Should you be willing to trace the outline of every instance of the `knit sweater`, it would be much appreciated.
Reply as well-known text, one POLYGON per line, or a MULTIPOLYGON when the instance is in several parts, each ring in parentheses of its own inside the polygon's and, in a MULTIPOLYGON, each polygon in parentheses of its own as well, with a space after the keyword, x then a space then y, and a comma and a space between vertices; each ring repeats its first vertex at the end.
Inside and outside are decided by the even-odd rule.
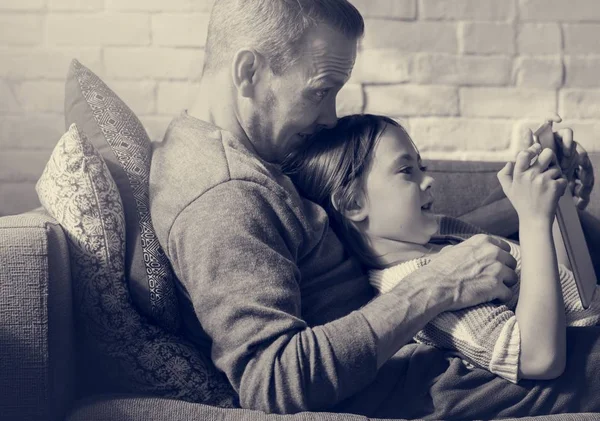
MULTIPOLYGON (((511 289, 513 293, 511 299, 503 304, 488 303, 452 312, 444 312, 427 324, 414 338, 418 342, 449 350, 457 351, 466 361, 490 371, 514 383, 519 381, 518 373, 520 353, 520 332, 514 311, 517 305, 520 285, 518 281, 511 289)), ((581 304, 572 272, 562 265, 559 265, 559 276, 565 304, 566 321, 568 326, 592 326, 600 323, 600 294, 595 292, 591 305, 585 310, 581 304)), ((372 270, 369 274, 369 282, 380 293, 388 292, 408 275, 431 261, 433 257, 427 256, 404 262, 383 270, 372 270)), ((441 216, 439 232, 432 240, 437 242, 444 241, 451 243, 459 242, 481 232, 475 227, 453 218, 441 216)), ((520 277, 521 265, 520 247, 513 242, 507 241, 510 246, 510 252, 517 262, 516 272, 520 277)))

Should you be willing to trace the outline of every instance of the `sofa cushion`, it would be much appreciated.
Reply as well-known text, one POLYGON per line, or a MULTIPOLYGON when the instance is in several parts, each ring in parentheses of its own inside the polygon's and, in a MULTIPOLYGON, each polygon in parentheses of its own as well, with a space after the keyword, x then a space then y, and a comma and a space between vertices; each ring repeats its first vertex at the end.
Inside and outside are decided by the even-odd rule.
POLYGON ((36 187, 40 201, 44 207, 62 226, 69 241, 76 321, 81 389, 86 393, 109 392, 144 393, 221 406, 237 406, 236 396, 222 373, 217 372, 211 361, 191 344, 151 323, 137 311, 132 302, 125 278, 125 218, 119 191, 101 154, 73 124, 58 143, 36 187))
POLYGON ((67 77, 65 96, 65 112, 66 128, 75 123, 102 155, 116 183, 124 206, 126 227, 125 269, 128 283, 134 303, 142 313, 167 330, 175 333, 180 325, 180 321, 175 290, 174 275, 167 258, 158 242, 149 214, 149 186, 148 181, 152 146, 149 138, 139 119, 125 103, 94 73, 76 60, 72 61, 67 77))

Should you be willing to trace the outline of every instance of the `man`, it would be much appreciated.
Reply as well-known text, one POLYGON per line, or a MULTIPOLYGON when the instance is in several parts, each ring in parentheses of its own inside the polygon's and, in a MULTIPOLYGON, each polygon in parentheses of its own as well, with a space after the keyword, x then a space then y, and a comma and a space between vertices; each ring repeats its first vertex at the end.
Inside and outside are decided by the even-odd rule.
POLYGON ((478 370, 476 378, 447 372, 463 367, 436 349, 408 343, 414 334, 439 313, 497 299, 506 299, 516 278, 515 263, 503 242, 480 236, 451 249, 387 294, 376 299, 357 263, 349 258, 328 225, 324 210, 302 198, 277 165, 287 153, 302 146, 310 133, 336 124, 335 96, 350 77, 364 25, 359 12, 345 0, 217 0, 210 20, 203 77, 197 106, 174 120, 153 157, 151 180, 151 212, 157 235, 179 278, 186 332, 200 347, 210 352, 215 365, 224 372, 240 397, 241 406, 270 412, 289 413, 307 410, 347 411, 375 416, 406 417, 426 411, 438 416, 452 415, 451 408, 423 405, 423 396, 449 379, 477 381, 481 392, 491 383, 502 388, 508 384, 478 370), (410 382, 418 377, 420 386, 411 391, 410 382))

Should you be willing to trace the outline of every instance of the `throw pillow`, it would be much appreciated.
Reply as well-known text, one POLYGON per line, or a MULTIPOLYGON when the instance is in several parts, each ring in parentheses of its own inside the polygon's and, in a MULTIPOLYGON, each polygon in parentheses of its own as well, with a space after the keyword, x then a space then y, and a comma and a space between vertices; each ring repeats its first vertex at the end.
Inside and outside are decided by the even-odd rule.
POLYGON ((125 272, 133 301, 141 313, 169 331, 176 332, 180 325, 180 321, 173 272, 168 260, 158 241, 150 218, 149 207, 149 174, 152 149, 151 142, 139 119, 125 103, 95 74, 76 60, 72 60, 67 77, 65 96, 65 119, 67 128, 74 122, 102 155, 116 183, 124 206, 126 227, 125 272))
POLYGON ((237 397, 224 375, 216 370, 211 361, 191 344, 151 323, 138 313, 132 302, 125 278, 125 220, 123 206, 117 185, 113 179, 103 158, 90 141, 73 124, 58 142, 36 187, 40 201, 49 214, 60 223, 68 238, 73 285, 74 305, 78 344, 79 372, 80 388, 87 393, 115 392, 157 395, 218 406, 237 407, 237 397))

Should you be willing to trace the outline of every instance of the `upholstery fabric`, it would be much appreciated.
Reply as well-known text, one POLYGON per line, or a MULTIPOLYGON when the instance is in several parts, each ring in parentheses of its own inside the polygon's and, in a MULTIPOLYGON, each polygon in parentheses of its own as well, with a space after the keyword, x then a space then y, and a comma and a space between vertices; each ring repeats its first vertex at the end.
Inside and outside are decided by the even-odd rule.
MULTIPOLYGON (((214 421, 383 421, 379 419, 350 414, 314 412, 303 412, 291 415, 280 415, 266 414, 262 412, 242 409, 227 409, 210 407, 205 405, 148 397, 124 396, 98 396, 91 399, 78 402, 73 411, 68 417, 66 421, 110 421, 114 420, 125 421, 176 421, 191 420, 214 421)), ((563 414, 537 417, 507 418, 503 421, 589 421, 598 420, 599 414, 581 413, 579 414, 563 414)))
POLYGON ((133 305, 125 279, 124 265, 125 243, 125 222, 123 208, 117 187, 102 157, 92 144, 72 125, 58 143, 36 187, 42 205, 62 226, 69 240, 78 339, 82 341, 78 354, 82 371, 79 379, 85 392, 111 391, 146 393, 221 406, 236 406, 235 394, 207 358, 188 343, 156 326, 139 314, 133 305))
POLYGON ((62 228, 48 215, 38 212, 29 212, 24 214, 0 218, 0 418, 5 421, 43 421, 63 419, 73 402, 75 373, 74 374, 73 320, 68 247, 62 228))
POLYGON ((118 187, 125 211, 126 225, 125 273, 133 301, 141 313, 168 331, 175 332, 180 325, 180 321, 172 269, 156 237, 149 213, 149 194, 148 181, 152 148, 150 140, 139 119, 127 105, 94 73, 76 60, 72 61, 67 78, 65 96, 65 114, 66 128, 75 123, 102 155, 118 187))

